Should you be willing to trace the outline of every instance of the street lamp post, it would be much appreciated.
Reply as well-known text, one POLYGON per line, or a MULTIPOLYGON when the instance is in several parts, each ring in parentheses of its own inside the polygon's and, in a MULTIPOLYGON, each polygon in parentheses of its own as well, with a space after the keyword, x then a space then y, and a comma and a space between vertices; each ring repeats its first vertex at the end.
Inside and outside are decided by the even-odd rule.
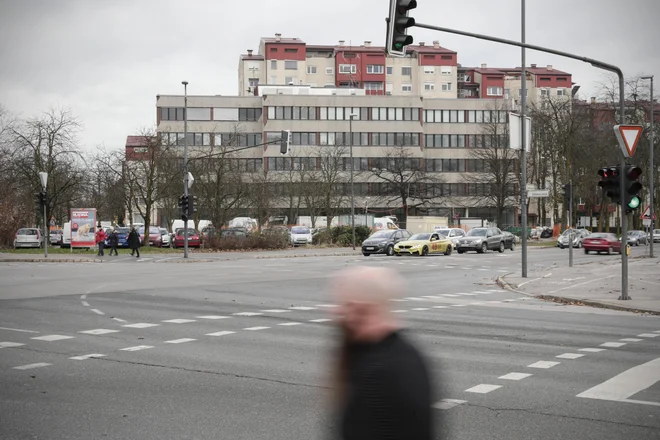
POLYGON ((350 143, 349 147, 350 153, 350 181, 351 203, 351 216, 352 238, 352 247, 354 251, 356 247, 355 215, 354 185, 354 171, 353 148, 353 137, 352 122, 354 117, 359 116, 352 113, 349 116, 349 131, 350 143))
POLYGON ((44 232, 43 239, 44 253, 44 257, 47 258, 48 256, 48 243, 49 239, 47 217, 47 196, 46 198, 47 190, 47 183, 48 173, 44 172, 40 172, 39 175, 42 186, 43 200, 44 200, 43 209, 44 232))
MULTIPOLYGON (((526 133, 526 118, 525 114, 526 110, 527 93, 526 76, 526 55, 524 46, 521 50, 521 108, 520 112, 521 130, 521 182, 522 180, 521 197, 521 245, 522 262, 521 266, 523 279, 527 277, 527 182, 527 173, 526 150, 527 146, 526 133)), ((525 0, 521 0, 521 42, 525 44, 526 32, 525 26, 526 24, 525 0)))
POLYGON ((650 235, 650 257, 654 258, 653 247, 654 238, 653 234, 653 230, 655 226, 654 215, 654 140, 654 106, 653 83, 654 75, 641 77, 641 78, 650 80, 650 150, 649 154, 650 162, 650 170, 649 177, 650 181, 649 188, 650 192, 649 215, 651 220, 650 235))
MULTIPOLYGON (((188 199, 188 181, 189 177, 188 172, 188 144, 187 121, 187 89, 188 81, 182 81, 184 88, 184 198, 188 199)), ((184 258, 188 258, 188 214, 187 211, 184 215, 184 258)))

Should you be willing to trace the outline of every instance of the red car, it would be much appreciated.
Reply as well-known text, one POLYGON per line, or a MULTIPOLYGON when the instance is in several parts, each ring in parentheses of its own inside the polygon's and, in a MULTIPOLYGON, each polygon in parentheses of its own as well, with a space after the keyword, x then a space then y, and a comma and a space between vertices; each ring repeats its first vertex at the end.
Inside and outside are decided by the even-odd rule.
MULTIPOLYGON (((198 248, 201 246, 201 241, 199 232, 193 229, 188 229, 188 246, 198 248)), ((177 229, 173 241, 173 247, 175 248, 184 247, 184 228, 179 228, 181 229, 177 229)))
MULTIPOLYGON (((162 247, 162 239, 159 227, 155 226, 150 226, 149 231, 149 241, 148 245, 162 247)), ((144 227, 140 227, 137 231, 140 236, 141 243, 144 242, 144 234, 145 232, 144 227)))
POLYGON ((621 253, 621 243, 615 234, 609 233, 593 233, 584 238, 582 244, 586 255, 593 251, 598 253, 605 252, 609 254, 614 253, 621 253))

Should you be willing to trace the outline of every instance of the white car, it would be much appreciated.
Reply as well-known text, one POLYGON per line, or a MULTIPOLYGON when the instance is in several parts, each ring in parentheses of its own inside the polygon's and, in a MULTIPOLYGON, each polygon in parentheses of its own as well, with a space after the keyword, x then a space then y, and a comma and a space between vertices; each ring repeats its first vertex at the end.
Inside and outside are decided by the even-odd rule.
POLYGON ((161 246, 164 247, 170 247, 171 243, 171 236, 165 228, 159 228, 161 235, 161 246))
POLYGON ((295 246, 312 244, 312 233, 309 227, 303 226, 293 226, 290 233, 291 243, 292 246, 295 246))
POLYGON ((42 235, 40 230, 35 228, 22 228, 17 231, 14 242, 14 248, 31 247, 38 248, 42 246, 42 235))
POLYGON ((450 239, 455 247, 458 245, 458 241, 465 235, 465 230, 458 228, 437 228, 433 231, 440 234, 446 238, 450 239))

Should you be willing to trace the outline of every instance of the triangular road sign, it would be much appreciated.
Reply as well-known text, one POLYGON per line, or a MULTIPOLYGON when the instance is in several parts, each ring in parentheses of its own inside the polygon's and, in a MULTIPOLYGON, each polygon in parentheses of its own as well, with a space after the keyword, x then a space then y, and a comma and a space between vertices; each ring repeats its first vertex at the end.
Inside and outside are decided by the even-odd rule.
POLYGON ((623 154, 627 159, 634 155, 637 145, 643 131, 643 126, 639 125, 617 125, 613 128, 619 144, 620 148, 623 154))
MULTIPOLYGON (((651 205, 647 206, 640 217, 640 219, 651 219, 650 212, 650 206, 651 205)), ((656 220, 656 216, 654 212, 653 219, 656 220)))

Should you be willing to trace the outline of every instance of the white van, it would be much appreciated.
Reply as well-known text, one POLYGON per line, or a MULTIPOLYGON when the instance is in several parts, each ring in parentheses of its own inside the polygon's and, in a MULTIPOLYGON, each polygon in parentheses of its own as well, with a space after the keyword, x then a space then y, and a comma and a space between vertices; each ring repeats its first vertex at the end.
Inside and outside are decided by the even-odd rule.
POLYGON ((398 227, 394 221, 389 217, 384 217, 380 218, 375 218, 374 221, 373 228, 377 230, 389 230, 398 229, 398 227))
POLYGON ((65 223, 64 223, 62 231, 61 248, 70 248, 71 246, 71 222, 67 222, 65 223))

